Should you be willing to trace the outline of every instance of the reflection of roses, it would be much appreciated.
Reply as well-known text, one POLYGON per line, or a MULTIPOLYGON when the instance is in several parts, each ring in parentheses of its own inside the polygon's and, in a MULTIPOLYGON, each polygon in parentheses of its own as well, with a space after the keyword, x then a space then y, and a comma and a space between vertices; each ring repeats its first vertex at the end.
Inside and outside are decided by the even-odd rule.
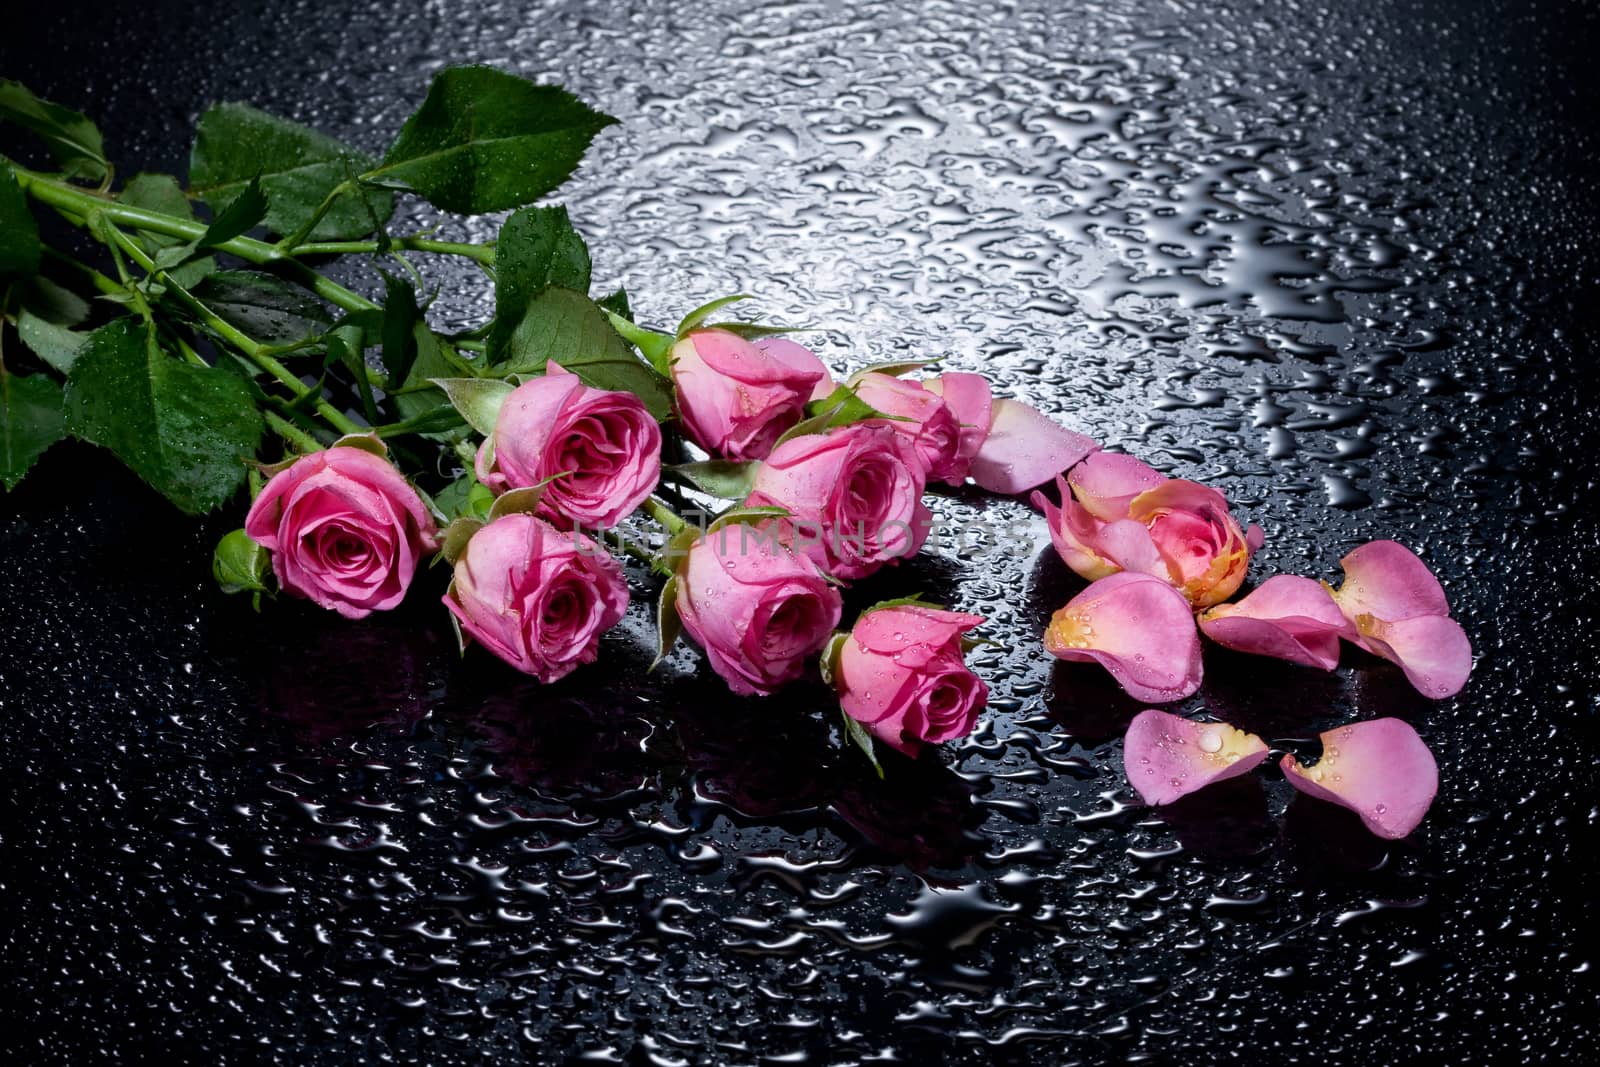
POLYGON ((570 698, 552 699, 539 686, 526 683, 515 689, 489 698, 472 724, 492 758, 496 775, 549 797, 563 799, 611 797, 640 787, 650 772, 642 743, 653 732, 653 726, 636 713, 624 709, 615 694, 598 703, 570 698))
POLYGON ((375 727, 388 734, 403 734, 423 719, 429 708, 427 671, 431 660, 441 669, 455 654, 445 647, 436 629, 409 624, 393 625, 372 620, 356 625, 329 621, 326 626, 311 621, 312 630, 282 631, 283 643, 275 647, 253 646, 258 658, 271 666, 265 670, 259 699, 263 715, 287 724, 302 747, 318 746, 336 738, 353 737, 375 727))

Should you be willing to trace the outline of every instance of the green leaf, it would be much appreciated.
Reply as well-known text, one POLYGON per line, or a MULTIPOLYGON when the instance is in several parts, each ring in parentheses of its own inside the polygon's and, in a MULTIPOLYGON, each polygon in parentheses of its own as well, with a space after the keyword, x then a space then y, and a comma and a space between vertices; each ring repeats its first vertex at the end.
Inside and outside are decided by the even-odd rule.
POLYGON ((552 284, 586 294, 590 283, 591 257, 581 237, 571 225, 565 207, 526 208, 515 213, 502 226, 495 245, 495 320, 487 341, 488 359, 499 359, 531 300, 552 284))
POLYGON ((44 375, 17 376, 0 369, 0 479, 8 491, 14 489, 42 453, 65 436, 62 386, 44 375))
POLYGON ((586 296, 568 289, 552 286, 531 301, 511 336, 505 360, 495 368, 502 376, 514 373, 533 374, 544 372, 547 362, 556 362, 579 376, 587 384, 597 388, 635 393, 657 420, 667 418, 671 409, 671 390, 669 381, 634 355, 631 349, 612 327, 604 312, 586 296))
POLYGON ((514 385, 503 380, 474 378, 456 379, 431 379, 448 397, 450 403, 474 430, 486 437, 493 433, 500 410, 505 400, 515 389, 514 385))
POLYGON ((42 276, 37 276, 18 286, 21 304, 39 317, 55 325, 69 327, 80 325, 88 319, 91 310, 89 302, 74 292, 42 276))
POLYGON ((676 574, 672 574, 666 579, 659 596, 657 607, 657 654, 649 669, 654 670, 670 653, 682 633, 683 627, 681 617, 676 606, 676 598, 680 580, 676 574))
POLYGON ((369 424, 376 425, 379 421, 377 405, 372 386, 367 376, 364 353, 364 333, 360 327, 352 324, 342 324, 327 332, 323 338, 328 354, 327 366, 338 365, 344 367, 356 385, 357 393, 362 403, 363 413, 369 424))
POLYGON ((411 434, 424 436, 446 434, 466 428, 466 423, 458 411, 448 403, 440 403, 434 407, 397 422, 379 427, 376 431, 381 437, 388 438, 411 434))
POLYGON ((409 280, 381 272, 384 278, 386 291, 383 313, 381 359, 389 381, 403 382, 416 358, 418 349, 415 337, 415 328, 422 319, 416 304, 415 291, 409 280))
POLYGON ((268 344, 294 343, 322 335, 334 321, 326 306, 304 290, 271 274, 249 271, 218 271, 205 279, 190 292, 224 320, 257 341, 268 344))
POLYGON ((269 554, 265 547, 256 542, 241 528, 234 530, 223 536, 215 549, 213 559, 213 575, 222 592, 229 594, 244 592, 259 593, 267 590, 266 577, 269 567, 269 554))
POLYGON ((884 778, 884 771, 876 755, 873 737, 861 723, 842 711, 845 734, 866 756, 880 780, 884 778))
POLYGON ((0 275, 32 276, 37 273, 41 254, 41 248, 36 220, 9 164, 0 159, 0 275))
POLYGON ((250 181, 216 216, 197 243, 203 247, 214 247, 240 236, 261 223, 268 214, 268 199, 262 188, 259 175, 250 181))
POLYGON ((613 316, 619 317, 629 322, 633 322, 633 315, 629 299, 625 289, 620 287, 613 292, 597 299, 596 303, 604 310, 613 316))
MULTIPOLYGON (((205 277, 216 270, 215 260, 207 255, 185 263, 197 247, 197 242, 185 242, 181 238, 134 229, 134 237, 143 248, 165 270, 174 283, 185 289, 193 289, 205 277), (178 259, 171 261, 169 249, 185 249, 178 259)), ((188 220, 194 220, 193 206, 176 179, 166 174, 139 174, 127 183, 117 199, 128 205, 188 220)))
MULTIPOLYGON (((200 119, 191 156, 190 173, 191 190, 215 210, 232 201, 257 176, 268 202, 265 220, 267 228, 277 234, 294 234, 350 176, 372 166, 371 158, 326 135, 243 104, 229 103, 213 106, 200 119)), ((350 188, 340 193, 308 236, 313 240, 342 240, 359 238, 374 231, 393 214, 393 195, 383 190, 350 188)))
POLYGON ((713 496, 728 500, 744 500, 752 490, 755 476, 760 466, 759 461, 739 462, 724 460, 710 460, 676 465, 666 469, 672 474, 679 476, 696 488, 713 496))
POLYGON ((692 310, 681 320, 676 330, 676 337, 680 339, 698 327, 712 314, 724 307, 743 300, 750 299, 749 294, 736 294, 715 299, 692 310))
POLYGON ((67 374, 89 335, 56 324, 35 314, 25 306, 17 313, 16 326, 18 335, 23 344, 47 364, 63 375, 67 374))
POLYGON ((101 135, 95 125, 82 114, 42 100, 21 84, 11 80, 0 80, 0 120, 9 121, 33 132, 45 141, 53 157, 69 176, 97 182, 106 178, 110 171, 110 164, 105 155, 101 135))
POLYGON ((444 69, 433 80, 422 106, 408 119, 381 164, 361 175, 363 181, 412 190, 443 210, 466 214, 481 214, 525 206, 554 189, 572 173, 596 133, 617 120, 593 110, 559 87, 539 85, 483 65, 444 69))
POLYGON ((119 319, 95 331, 73 365, 68 380, 65 405, 68 429, 80 438, 109 449, 142 478, 185 512, 196 514, 213 509, 231 498, 245 480, 245 459, 255 456, 264 427, 245 381, 223 369, 190 365, 164 354, 145 327, 130 319, 119 319))
POLYGON ((428 383, 435 378, 450 378, 465 373, 473 373, 473 369, 458 366, 459 358, 424 323, 418 322, 413 332, 417 353, 409 372, 402 384, 401 391, 393 397, 395 407, 402 416, 407 418, 416 417, 447 402, 446 394, 428 383))

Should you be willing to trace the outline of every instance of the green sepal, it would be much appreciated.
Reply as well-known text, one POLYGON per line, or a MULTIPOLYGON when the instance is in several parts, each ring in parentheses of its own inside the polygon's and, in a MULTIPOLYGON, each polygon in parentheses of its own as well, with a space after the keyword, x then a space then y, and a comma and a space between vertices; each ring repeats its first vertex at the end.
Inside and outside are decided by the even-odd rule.
POLYGON ((858 383, 862 376, 871 373, 881 374, 892 377, 897 377, 939 363, 939 358, 922 360, 888 361, 869 365, 852 373, 847 380, 847 384, 853 385, 858 383))
POLYGON ((657 653, 649 668, 652 672, 667 658, 682 632, 683 626, 676 604, 676 597, 681 580, 675 572, 663 584, 657 603, 657 653))
POLYGON ((546 487, 554 477, 538 485, 512 489, 498 496, 489 510, 488 521, 492 522, 501 517, 512 514, 537 514, 546 487))
POLYGON ((669 335, 637 326, 628 318, 601 304, 600 305, 615 331, 638 349, 652 368, 665 377, 671 377, 671 351, 676 339, 669 335))
POLYGON ((721 513, 714 518, 707 528, 708 533, 717 531, 731 525, 757 525, 764 522, 787 517, 791 514, 787 508, 772 506, 754 506, 750 507, 733 507, 721 513))
POLYGON ((838 675, 838 660, 844 643, 851 635, 842 631, 835 631, 824 646, 819 657, 819 668, 823 681, 831 688, 835 688, 838 675))
POLYGON ((451 403, 473 430, 487 437, 493 434, 500 411, 506 399, 517 387, 513 384, 503 380, 483 378, 435 378, 428 381, 442 390, 451 403))
POLYGON ((736 294, 715 299, 696 308, 683 317, 675 331, 677 339, 681 339, 699 326, 713 314, 722 308, 743 300, 750 299, 749 294, 736 294))
POLYGON ((752 340, 804 331, 806 327, 799 327, 783 325, 765 325, 746 322, 733 321, 710 323, 700 328, 719 330, 732 333, 746 340, 752 340))
POLYGON ((386 460, 390 457, 387 445, 379 438, 375 432, 368 431, 359 433, 346 434, 335 440, 329 447, 349 447, 361 449, 386 460))
POLYGON ((668 474, 682 479, 695 488, 710 495, 729 500, 745 500, 752 490, 755 477, 761 463, 757 461, 708 460, 675 465, 665 468, 668 474))
MULTIPOLYGON (((467 517, 460 517, 449 523, 444 530, 440 540, 440 556, 448 563, 453 564, 460 558, 472 536, 486 524, 483 520, 467 517)), ((451 593, 453 594, 453 581, 451 593)))
POLYGON ((865 755, 871 764, 880 780, 884 779, 884 770, 876 755, 873 737, 862 724, 850 716, 841 709, 845 734, 865 755))

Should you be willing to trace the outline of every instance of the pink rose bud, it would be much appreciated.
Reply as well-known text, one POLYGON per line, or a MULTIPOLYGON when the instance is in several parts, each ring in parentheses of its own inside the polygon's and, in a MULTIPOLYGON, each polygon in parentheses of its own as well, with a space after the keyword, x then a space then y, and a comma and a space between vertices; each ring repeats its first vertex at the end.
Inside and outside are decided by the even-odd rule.
POLYGON ((513 667, 548 684, 596 658, 600 635, 621 620, 628 603, 628 589, 620 565, 582 533, 561 531, 535 516, 514 512, 497 518, 473 534, 454 567, 454 580, 443 600, 466 634, 513 667))
POLYGON ((658 424, 635 395, 592 388, 558 364, 550 363, 544 376, 526 382, 504 399, 493 432, 480 448, 476 464, 478 480, 496 492, 546 483, 538 514, 566 528, 576 523, 594 528, 610 528, 640 505, 659 481, 662 438, 658 424))
POLYGON ((829 375, 816 355, 794 342, 769 340, 757 345, 723 329, 694 330, 673 346, 671 372, 683 428, 690 439, 713 455, 732 460, 762 459, 772 450, 777 438, 803 418, 805 406, 817 385, 829 375))
POLYGON ((983 623, 982 617, 912 604, 873 609, 860 616, 850 634, 839 641, 837 657, 832 665, 833 681, 844 712, 867 727, 874 736, 907 755, 915 756, 922 744, 937 744, 969 735, 987 698, 987 685, 964 664, 962 635, 983 623))
POLYGON ((924 387, 942 397, 953 412, 960 427, 956 484, 969 473, 977 485, 987 491, 1009 495, 1020 493, 1052 479, 1101 447, 1093 439, 1065 428, 1024 402, 992 397, 988 381, 978 374, 953 372, 922 381, 924 387))
POLYGON ((1033 494, 1033 504, 1044 511, 1056 550, 1071 569, 1091 581, 1122 571, 1146 573, 1172 583, 1196 609, 1215 605, 1231 596, 1244 581, 1250 556, 1261 545, 1261 529, 1253 524, 1246 532, 1231 515, 1226 498, 1216 490, 1191 481, 1168 479, 1133 457, 1097 452, 1076 466, 1066 479, 1056 478, 1062 501, 1058 508, 1039 492, 1033 494))
POLYGON ((736 694, 766 696, 801 674, 807 657, 820 650, 841 618, 841 596, 811 560, 778 544, 774 532, 730 523, 700 536, 688 550, 678 574, 675 605, 685 630, 705 651, 712 666, 736 694))
POLYGON ((436 532, 433 520, 417 492, 388 461, 359 447, 338 446, 302 457, 272 477, 249 510, 244 528, 249 536, 270 551, 274 572, 281 588, 353 619, 400 604, 421 561, 434 551, 436 532))
POLYGON ((871 372, 860 375, 854 382, 854 390, 859 398, 876 410, 895 419, 882 422, 902 437, 921 460, 928 479, 959 485, 965 478, 969 464, 960 457, 961 429, 952 410, 939 395, 917 383, 882 373, 871 372))
POLYGON ((916 554, 931 530, 931 515, 920 499, 926 483, 922 463, 902 437, 882 424, 858 423, 819 434, 800 435, 780 444, 757 470, 746 506, 775 506, 787 509, 791 516, 779 522, 785 542, 808 555, 837 579, 862 578, 889 562, 916 554))

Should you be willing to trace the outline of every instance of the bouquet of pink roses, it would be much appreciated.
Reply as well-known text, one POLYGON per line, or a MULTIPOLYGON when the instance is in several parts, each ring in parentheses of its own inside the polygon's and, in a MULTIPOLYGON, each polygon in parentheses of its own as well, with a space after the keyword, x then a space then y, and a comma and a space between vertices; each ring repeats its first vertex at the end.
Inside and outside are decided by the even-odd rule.
MULTIPOLYGON (((397 606, 431 559, 453 568, 443 605, 461 640, 546 683, 591 664, 630 602, 621 557, 636 557, 659 576, 659 654, 685 633, 736 695, 765 696, 816 668, 838 694, 847 734, 875 761, 875 740, 907 754, 971 733, 989 692, 964 659, 984 619, 909 597, 868 608, 843 632, 841 587, 918 553, 930 535, 929 485, 964 486, 1015 496, 1053 482, 1059 500, 1034 492, 1062 560, 1091 583, 1050 620, 1043 646, 1062 659, 1100 663, 1135 698, 1160 704, 1191 696, 1201 683, 1200 633, 1230 647, 1332 670, 1343 640, 1399 664, 1425 695, 1444 698, 1464 685, 1472 653, 1428 568, 1402 546, 1378 541, 1347 556, 1343 589, 1291 576, 1274 577, 1234 604, 1262 531, 1239 526, 1218 490, 1164 475, 1048 418, 972 373, 930 373, 938 357, 835 374, 815 353, 766 324, 717 317, 741 296, 710 301, 665 331, 637 323, 623 291, 592 297, 590 253, 562 207, 532 206, 570 175, 595 134, 614 121, 567 94, 483 66, 443 70, 380 160, 244 104, 219 104, 200 117, 187 181, 143 173, 119 185, 97 129, 83 116, 0 82, 0 118, 38 134, 53 163, 38 169, 0 158, 0 311, 21 346, 0 352, 0 477, 10 489, 46 448, 68 435, 105 447, 182 510, 199 514, 250 497, 243 525, 218 544, 214 571, 223 590, 260 596, 275 589, 354 619, 397 606), (467 256, 493 279, 494 317, 474 329, 444 334, 428 324, 417 255, 467 256), (509 212, 492 243, 468 244, 389 232, 397 194, 465 215, 509 212), (34 207, 48 209, 104 245, 106 262, 90 264, 42 240, 34 207), (368 256, 381 276, 381 301, 344 287, 315 269, 330 256, 368 256)), ((1287 767, 1296 786, 1358 809, 1380 833, 1409 833, 1432 797, 1431 758, 1402 724, 1351 739, 1312 768, 1287 767), (1409 794, 1385 801, 1392 768, 1403 765, 1409 794)), ((1128 736, 1129 780, 1153 804, 1256 765, 1267 746, 1224 725, 1138 718, 1128 736)))

